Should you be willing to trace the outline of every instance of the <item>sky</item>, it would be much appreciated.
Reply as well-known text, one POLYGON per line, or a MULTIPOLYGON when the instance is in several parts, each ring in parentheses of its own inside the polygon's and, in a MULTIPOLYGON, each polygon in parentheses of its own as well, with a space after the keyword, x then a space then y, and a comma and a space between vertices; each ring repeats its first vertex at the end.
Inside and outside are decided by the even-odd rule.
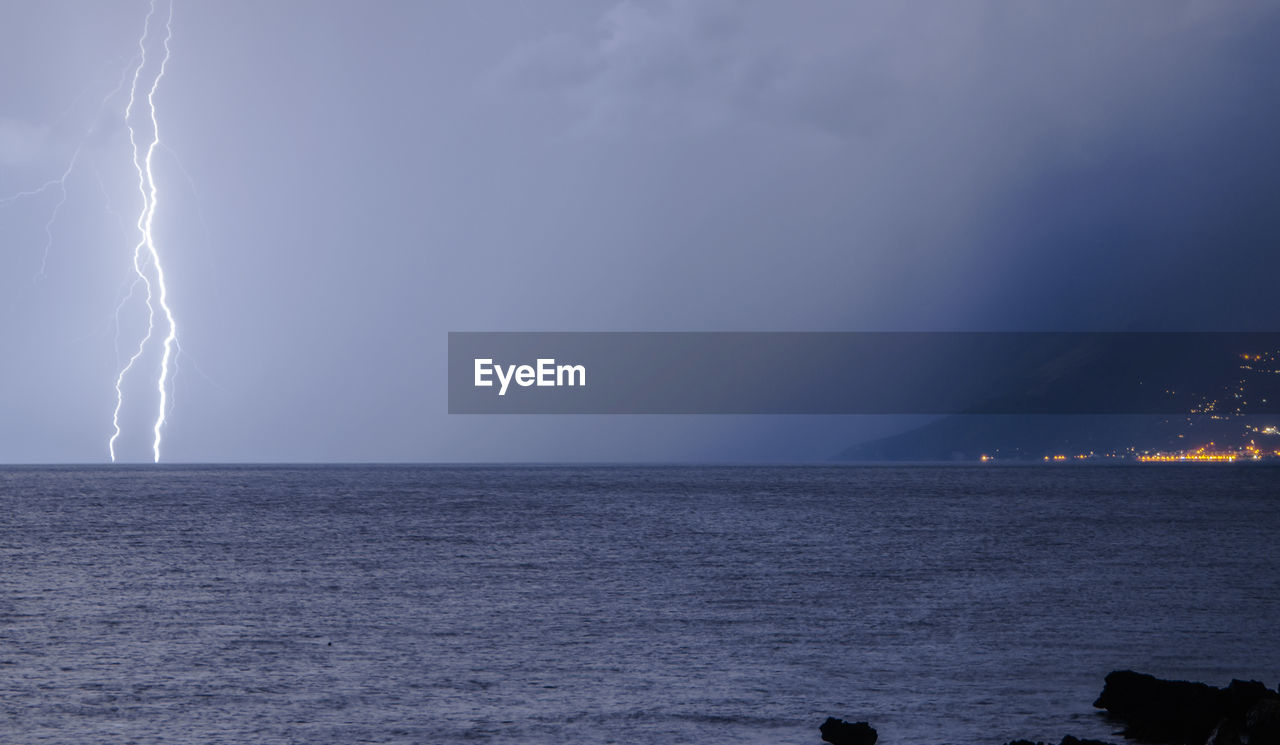
MULTIPOLYGON (((446 344, 448 331, 1276 330, 1280 316, 1276 293, 1280 230, 1280 5, 1160 0, 1052 3, 711 0, 340 2, 174 1, 170 58, 154 97, 161 143, 152 160, 157 196, 152 234, 164 267, 180 345, 163 434, 163 462, 821 460, 855 441, 912 424, 886 417, 467 416, 446 414, 446 344)), ((0 200, 66 175, 65 186, 0 202, 0 463, 107 461, 118 375, 147 320, 139 297, 128 298, 141 200, 123 116, 147 1, 5 3, 0 33, 0 200)), ((119 460, 151 461, 158 355, 150 351, 124 381, 119 460)))

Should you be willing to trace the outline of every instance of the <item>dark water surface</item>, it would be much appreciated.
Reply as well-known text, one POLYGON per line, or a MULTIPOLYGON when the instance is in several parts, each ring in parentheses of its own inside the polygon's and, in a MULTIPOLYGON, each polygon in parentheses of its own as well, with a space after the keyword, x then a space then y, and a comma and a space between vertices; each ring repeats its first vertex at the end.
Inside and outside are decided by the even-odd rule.
POLYGON ((1108 736, 1112 729, 1090 707, 1106 672, 1121 667, 1224 685, 1233 676, 1280 682, 1280 469, 1253 467, 349 467, 6 468, 0 470, 0 739, 7 743, 818 743, 816 726, 828 715, 871 720, 884 743, 1002 743, 1015 737, 1108 736))

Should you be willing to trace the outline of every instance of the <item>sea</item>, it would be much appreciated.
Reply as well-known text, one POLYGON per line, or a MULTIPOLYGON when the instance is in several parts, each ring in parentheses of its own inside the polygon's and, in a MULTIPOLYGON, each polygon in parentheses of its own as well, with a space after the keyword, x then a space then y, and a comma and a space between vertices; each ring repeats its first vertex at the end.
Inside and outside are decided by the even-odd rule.
POLYGON ((233 466, 0 468, 0 743, 234 743, 773 744, 817 745, 827 716, 872 723, 881 744, 1000 744, 1019 738, 1057 742, 1066 734, 1120 741, 1116 727, 1091 707, 1109 670, 1128 669, 1225 686, 1234 677, 1280 683, 1280 468, 1257 466, 233 466))

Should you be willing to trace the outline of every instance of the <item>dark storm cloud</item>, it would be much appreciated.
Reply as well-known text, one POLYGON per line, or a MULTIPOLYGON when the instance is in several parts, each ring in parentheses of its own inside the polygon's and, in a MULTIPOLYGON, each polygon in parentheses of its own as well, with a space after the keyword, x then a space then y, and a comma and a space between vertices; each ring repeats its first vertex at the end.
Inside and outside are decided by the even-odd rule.
MULTIPOLYGON (((646 139, 659 140, 694 168, 747 173, 746 184, 729 179, 717 184, 721 195, 752 190, 747 206, 766 202, 772 222, 807 213, 806 207, 839 194, 842 208, 827 210, 825 225, 808 224, 797 259, 818 254, 877 309, 893 302, 859 279, 885 272, 923 297, 945 296, 977 313, 948 316, 952 322, 1019 323, 1125 325, 1144 315, 1128 306, 1120 318, 1097 312, 1098 301, 1150 300, 1143 279, 1201 272, 1195 253, 1222 239, 1251 256, 1272 225, 1255 208, 1274 171, 1275 83, 1276 12, 1265 7, 1190 3, 962 4, 806 3, 803 10, 771 3, 624 2, 575 31, 531 40, 508 57, 500 73, 512 88, 538 91, 546 105, 563 109, 566 130, 624 148, 646 139), (769 187, 750 182, 780 175, 765 150, 804 164, 769 187), (1226 227, 1232 213, 1262 231, 1248 237, 1226 227), (989 300, 1007 291, 1013 303, 989 300), (803 163, 817 150, 821 163, 803 163)), ((708 220, 732 223, 738 215, 716 214, 708 220)), ((856 299, 847 318, 858 319, 856 299)), ((689 182, 674 175, 667 186, 689 182)), ((737 211, 744 200, 726 199, 737 211)))

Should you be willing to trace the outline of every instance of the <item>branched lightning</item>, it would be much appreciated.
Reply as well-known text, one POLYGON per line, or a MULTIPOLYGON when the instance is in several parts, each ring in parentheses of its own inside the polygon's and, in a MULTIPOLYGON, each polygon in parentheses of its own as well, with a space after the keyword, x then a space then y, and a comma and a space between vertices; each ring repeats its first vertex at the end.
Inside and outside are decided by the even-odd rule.
MULTIPOLYGON (((138 238, 132 252, 131 273, 121 288, 122 294, 114 310, 116 363, 119 369, 115 381, 116 402, 112 415, 112 433, 106 445, 112 463, 117 460, 117 442, 122 433, 121 415, 125 405, 125 381, 140 368, 149 367, 154 356, 160 357, 154 387, 159 401, 151 428, 153 461, 159 462, 166 420, 173 406, 173 383, 177 372, 178 340, 176 320, 169 302, 169 290, 153 230, 159 194, 152 163, 157 149, 167 150, 195 193, 194 181, 175 155, 160 139, 155 97, 170 61, 173 32, 173 0, 169 0, 160 55, 156 49, 154 27, 158 27, 157 0, 150 0, 136 52, 123 66, 116 87, 103 98, 97 110, 98 119, 129 83, 128 102, 122 117, 128 136, 141 204, 134 225, 138 238), (121 365, 121 314, 139 294, 140 285, 146 308, 146 329, 128 359, 121 365)), ((46 275, 58 218, 68 200, 70 178, 83 161, 91 161, 107 211, 127 233, 126 220, 112 207, 110 196, 88 143, 96 128, 90 126, 74 149, 61 175, 31 189, 0 197, 0 207, 55 191, 57 195, 44 226, 45 237, 39 268, 32 280, 37 283, 46 275)), ((92 86, 80 94, 58 121, 69 114, 92 86)))
POLYGON ((137 221, 140 238, 133 251, 133 267, 138 279, 143 284, 148 315, 146 334, 139 340, 136 350, 119 372, 115 382, 116 404, 112 417, 113 433, 107 442, 111 461, 116 461, 115 443, 121 434, 120 414, 124 404, 123 382, 143 355, 157 332, 157 315, 162 316, 165 326, 159 372, 155 383, 159 399, 158 412, 153 425, 153 461, 159 462, 163 431, 168 409, 170 370, 177 338, 177 326, 168 298, 168 290, 159 252, 154 239, 153 229, 158 193, 152 166, 154 154, 160 143, 155 94, 163 78, 170 56, 170 42, 172 35, 173 6, 170 0, 162 45, 164 54, 157 71, 148 88, 142 81, 147 62, 147 43, 156 9, 156 0, 152 0, 139 41, 139 62, 135 68, 124 118, 129 136, 142 204, 137 221), (141 108, 143 101, 151 127, 151 139, 142 148, 134 121, 135 106, 141 108), (144 96, 138 95, 142 87, 147 88, 144 96))
MULTIPOLYGON (((46 274, 49 256, 53 243, 53 229, 59 214, 67 199, 67 183, 76 168, 87 141, 88 133, 76 147, 63 172, 58 178, 52 179, 33 189, 22 191, 0 199, 0 205, 16 202, 23 199, 34 197, 56 188, 60 194, 44 226, 45 242, 42 250, 40 267, 33 277, 33 283, 38 283, 46 274)), ((127 67, 122 72, 116 87, 103 98, 97 110, 100 115, 111 100, 123 89, 127 67)), ((64 118, 85 94, 87 90, 81 92, 57 120, 64 118)))

